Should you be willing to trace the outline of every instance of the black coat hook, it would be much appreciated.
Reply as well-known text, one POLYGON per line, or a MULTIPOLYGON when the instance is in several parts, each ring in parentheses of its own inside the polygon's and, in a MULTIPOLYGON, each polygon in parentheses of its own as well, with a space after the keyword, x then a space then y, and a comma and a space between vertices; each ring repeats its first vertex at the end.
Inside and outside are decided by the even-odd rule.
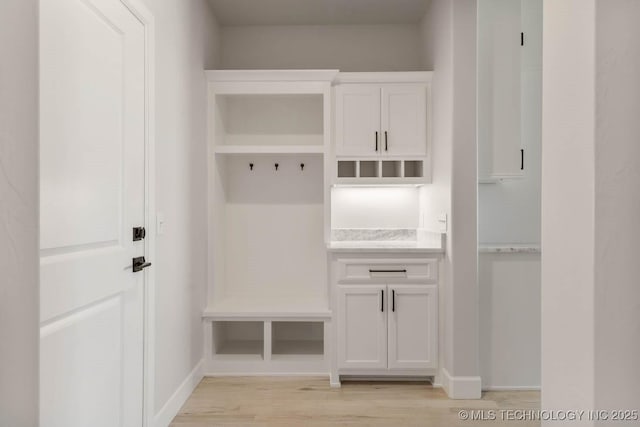
POLYGON ((305 166, 305 164, 303 163, 300 164, 301 171, 303 171, 305 166))
POLYGON ((253 170, 254 166, 254 164, 252 163, 249 164, 250 170, 253 170))
POLYGON ((275 163, 275 170, 277 171, 279 167, 279 164, 277 163, 275 163))

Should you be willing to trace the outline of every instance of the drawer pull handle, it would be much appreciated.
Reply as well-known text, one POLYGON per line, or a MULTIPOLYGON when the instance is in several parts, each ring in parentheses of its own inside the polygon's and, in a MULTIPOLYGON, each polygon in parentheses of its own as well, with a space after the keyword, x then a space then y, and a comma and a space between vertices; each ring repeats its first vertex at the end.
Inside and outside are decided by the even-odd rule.
POLYGON ((390 270, 389 270, 370 269, 369 268, 369 272, 372 273, 406 273, 407 271, 406 269, 390 270))

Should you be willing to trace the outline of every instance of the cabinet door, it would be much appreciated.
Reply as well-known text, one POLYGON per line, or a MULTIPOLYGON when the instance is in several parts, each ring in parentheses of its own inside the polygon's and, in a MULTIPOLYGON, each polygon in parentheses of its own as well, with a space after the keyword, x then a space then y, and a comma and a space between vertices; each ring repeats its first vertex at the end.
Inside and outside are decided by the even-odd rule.
POLYGON ((379 155, 381 148, 380 121, 380 87, 375 85, 357 84, 345 84, 337 87, 336 92, 336 154, 346 156, 374 156, 379 155))
POLYGON ((425 85, 415 84, 390 84, 382 86, 382 119, 381 150, 383 155, 426 155, 427 147, 427 94, 425 85))
POLYGON ((524 49, 519 36, 521 29, 521 2, 510 0, 486 0, 478 4, 478 175, 481 180, 522 176, 521 165, 521 54, 524 49))
POLYGON ((438 345, 437 322, 437 286, 409 285, 389 285, 388 338, 388 352, 389 368, 420 369, 433 368, 437 367, 437 349, 438 345))
POLYGON ((338 286, 338 368, 383 369, 387 367, 387 327, 386 287, 382 285, 356 285, 352 286, 338 286))

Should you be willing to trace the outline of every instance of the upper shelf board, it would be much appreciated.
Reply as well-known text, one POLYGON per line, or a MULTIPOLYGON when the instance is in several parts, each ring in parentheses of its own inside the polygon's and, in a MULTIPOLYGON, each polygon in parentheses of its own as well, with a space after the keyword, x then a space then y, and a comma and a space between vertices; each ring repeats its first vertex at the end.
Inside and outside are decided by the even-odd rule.
POLYGON ((420 83, 431 82, 433 71, 386 72, 341 72, 337 70, 206 70, 208 82, 327 82, 335 84, 348 83, 420 83))
POLYGON ((219 145, 215 147, 215 153, 220 154, 324 154, 324 147, 320 145, 314 146, 309 145, 305 146, 301 145, 273 145, 267 146, 245 145, 219 145))
POLYGON ((340 70, 207 70, 206 72, 208 81, 213 82, 299 82, 303 81, 330 82, 334 81, 340 70))

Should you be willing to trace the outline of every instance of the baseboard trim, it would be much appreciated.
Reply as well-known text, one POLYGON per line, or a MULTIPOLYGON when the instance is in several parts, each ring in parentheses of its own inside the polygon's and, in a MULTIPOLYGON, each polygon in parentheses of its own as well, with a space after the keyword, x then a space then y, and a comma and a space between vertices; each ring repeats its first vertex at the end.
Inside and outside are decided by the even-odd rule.
POLYGON ((203 377, 203 368, 204 360, 200 360, 173 394, 163 406, 154 418, 154 427, 168 427, 179 412, 181 408, 190 396, 203 377))
POLYGON ((540 391, 542 387, 538 386, 496 386, 493 385, 489 386, 483 386, 482 389, 484 391, 540 391))
POLYGON ((447 370, 443 368, 442 371, 442 386, 450 399, 480 399, 482 391, 481 384, 481 380, 480 376, 451 376, 447 370))

